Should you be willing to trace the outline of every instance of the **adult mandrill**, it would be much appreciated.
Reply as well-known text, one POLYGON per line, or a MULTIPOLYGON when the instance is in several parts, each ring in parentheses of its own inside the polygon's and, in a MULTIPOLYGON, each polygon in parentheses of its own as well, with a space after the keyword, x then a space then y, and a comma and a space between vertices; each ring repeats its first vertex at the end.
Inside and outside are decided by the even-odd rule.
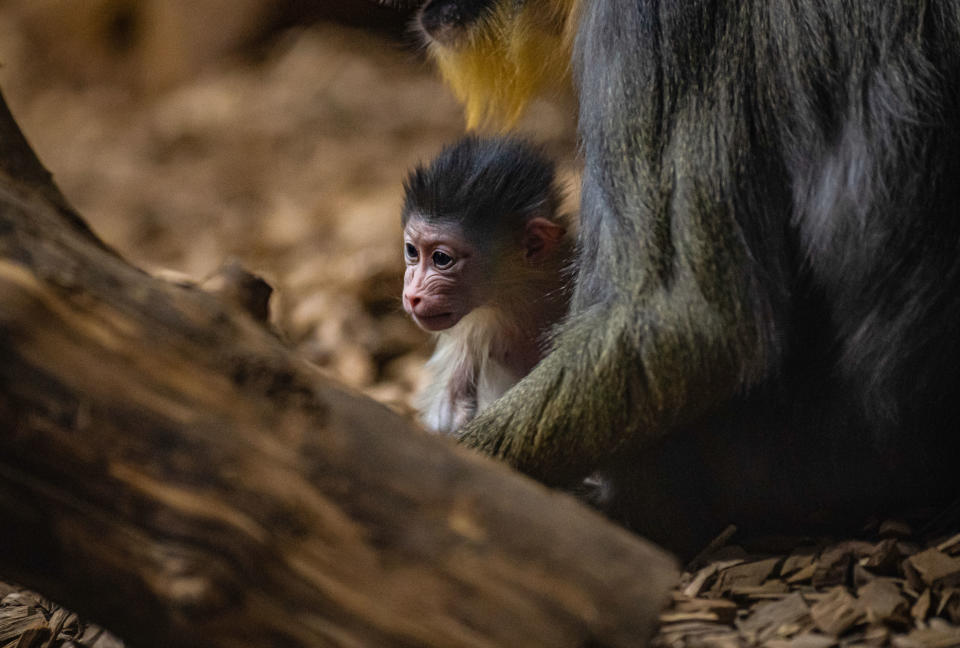
POLYGON ((550 85, 549 73, 565 74, 555 58, 570 55, 578 88, 580 133, 584 158, 578 274, 569 315, 550 354, 520 383, 463 429, 461 440, 550 484, 568 485, 601 468, 612 485, 609 513, 674 549, 689 551, 731 521, 748 531, 813 530, 812 524, 857 524, 868 515, 951 500, 960 492, 960 25, 960 4, 954 0, 737 0, 429 0, 420 8, 419 25, 443 72, 466 103, 472 122, 515 118, 527 97, 550 85))

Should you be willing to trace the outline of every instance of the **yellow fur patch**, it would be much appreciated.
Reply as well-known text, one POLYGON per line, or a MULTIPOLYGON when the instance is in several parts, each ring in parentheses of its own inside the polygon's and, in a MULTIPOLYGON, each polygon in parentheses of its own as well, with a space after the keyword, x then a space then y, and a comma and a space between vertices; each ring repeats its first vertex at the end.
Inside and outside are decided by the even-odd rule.
POLYGON ((533 98, 546 92, 570 88, 570 58, 579 0, 529 0, 519 6, 510 0, 499 0, 497 8, 472 27, 456 49, 431 44, 430 50, 444 78, 465 108, 468 130, 483 126, 495 126, 505 130, 516 121, 533 98))

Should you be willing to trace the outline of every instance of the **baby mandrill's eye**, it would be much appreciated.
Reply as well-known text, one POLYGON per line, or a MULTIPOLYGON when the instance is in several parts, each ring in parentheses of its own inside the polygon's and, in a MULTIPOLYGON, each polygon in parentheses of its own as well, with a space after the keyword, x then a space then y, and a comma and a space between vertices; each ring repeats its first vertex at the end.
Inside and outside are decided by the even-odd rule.
POLYGON ((454 263, 454 259, 447 254, 441 251, 435 251, 432 256, 433 264, 439 269, 444 269, 450 267, 454 263))
POLYGON ((405 243, 404 248, 404 254, 406 259, 410 261, 414 261, 418 258, 418 253, 416 248, 413 244, 409 243, 405 243))

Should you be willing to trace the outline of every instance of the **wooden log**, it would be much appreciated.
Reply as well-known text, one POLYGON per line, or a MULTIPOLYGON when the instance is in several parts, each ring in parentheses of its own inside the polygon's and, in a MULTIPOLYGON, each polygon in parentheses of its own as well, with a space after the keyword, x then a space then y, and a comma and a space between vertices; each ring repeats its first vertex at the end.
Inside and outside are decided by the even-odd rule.
POLYGON ((641 646, 651 633, 676 571, 671 558, 575 502, 488 460, 418 431, 383 406, 330 383, 240 309, 198 289, 155 279, 125 262, 97 240, 52 185, 3 106, 0 120, 0 575, 30 586, 117 632, 137 646, 641 646))

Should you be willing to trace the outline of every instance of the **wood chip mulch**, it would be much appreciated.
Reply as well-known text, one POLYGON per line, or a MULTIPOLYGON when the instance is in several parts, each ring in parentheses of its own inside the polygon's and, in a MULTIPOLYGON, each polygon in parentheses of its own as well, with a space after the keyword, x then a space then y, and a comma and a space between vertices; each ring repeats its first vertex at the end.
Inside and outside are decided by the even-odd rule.
MULTIPOLYGON (((776 555, 750 554, 738 545, 724 545, 693 561, 673 593, 671 603, 661 616, 661 627, 652 648, 881 648, 960 648, 960 534, 924 542, 914 540, 907 525, 895 522, 882 524, 876 539, 798 544, 790 551, 776 555)), ((33 592, 0 583, 0 648, 124 648, 122 641, 33 592)))
POLYGON ((923 543, 912 540, 909 528, 904 523, 891 522, 881 525, 877 541, 854 540, 799 546, 788 553, 770 556, 749 554, 738 546, 726 546, 690 564, 661 619, 661 628, 653 644, 655 648, 734 648, 759 646, 765 648, 947 648, 960 647, 960 534, 923 543))
POLYGON ((123 648, 124 644, 114 636, 102 629, 82 621, 74 614, 35 593, 0 582, 0 648, 123 648))

